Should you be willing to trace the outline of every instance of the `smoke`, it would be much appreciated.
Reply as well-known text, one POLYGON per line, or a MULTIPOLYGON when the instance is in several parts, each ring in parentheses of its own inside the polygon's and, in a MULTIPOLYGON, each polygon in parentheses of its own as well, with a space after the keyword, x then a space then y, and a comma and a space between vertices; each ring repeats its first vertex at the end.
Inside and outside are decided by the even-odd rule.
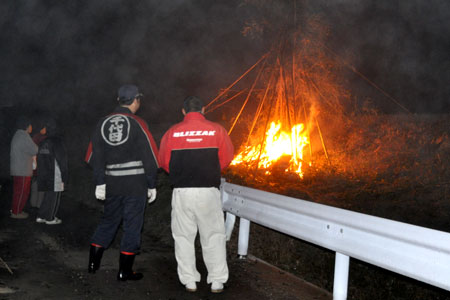
MULTIPOLYGON (((329 44, 339 55, 343 59, 369 78, 374 83, 413 112, 449 112, 450 88, 449 82, 450 78, 450 3, 446 1, 349 1, 322 1, 316 2, 316 12, 320 13, 330 26, 329 44)), ((395 112, 395 105, 386 98, 377 93, 372 93, 371 97, 380 106, 395 112)), ((353 80, 352 89, 363 94, 364 90, 371 91, 360 84, 362 80, 356 76, 353 80)))
POLYGON ((288 29, 299 33, 299 38, 307 38, 326 51, 328 56, 347 69, 347 73, 339 74, 347 80, 346 88, 362 102, 368 99, 384 111, 389 112, 403 111, 402 105, 412 112, 448 113, 450 108, 450 28, 450 3, 446 1, 380 1, 368 0, 364 1, 350 0, 329 1, 325 0, 278 1, 245 0, 245 6, 254 8, 248 12, 258 12, 248 15, 248 26, 245 33, 249 35, 259 34, 266 40, 277 41, 277 37, 288 29))
MULTIPOLYGON (((63 116, 77 116, 87 123, 110 111, 115 104, 117 88, 124 83, 136 83, 146 96, 140 114, 151 122, 165 122, 180 118, 181 101, 188 95, 197 95, 208 101, 257 61, 284 32, 301 31, 308 19, 317 18, 328 32, 319 39, 337 54, 337 60, 346 62, 356 69, 413 112, 448 112, 450 95, 450 31, 449 20, 450 4, 446 1, 417 1, 294 0, 274 1, 244 0, 198 1, 179 0, 167 1, 160 0, 144 1, 105 0, 61 2, 38 0, 19 0, 0 3, 1 49, 0 101, 2 105, 12 103, 26 107, 37 106, 63 116)), ((369 98, 387 110, 395 111, 398 107, 358 76, 348 71, 348 89, 358 97, 369 98)))
POLYGON ((244 65, 253 60, 252 46, 240 34, 241 22, 235 14, 236 3, 199 1, 145 1, 130 3, 126 1, 79 1, 68 4, 55 2, 19 0, 12 3, 2 3, 2 46, 2 74, 0 78, 3 88, 0 96, 2 100, 11 99, 17 105, 45 107, 60 114, 77 112, 98 116, 112 109, 115 104, 116 90, 123 83, 137 83, 150 103, 142 107, 148 116, 174 118, 170 115, 171 110, 178 112, 182 99, 190 94, 198 94, 207 99, 211 97, 224 85, 238 75, 244 65), (168 114, 160 114, 165 110, 168 114))

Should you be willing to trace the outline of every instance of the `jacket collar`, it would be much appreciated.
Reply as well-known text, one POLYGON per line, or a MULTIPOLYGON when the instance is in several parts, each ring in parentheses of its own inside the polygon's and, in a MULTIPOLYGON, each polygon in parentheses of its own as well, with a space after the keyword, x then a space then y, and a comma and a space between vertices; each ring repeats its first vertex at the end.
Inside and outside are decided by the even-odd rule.
POLYGON ((126 107, 121 106, 117 106, 114 111, 113 113, 121 113, 132 114, 131 110, 126 107))
POLYGON ((205 119, 204 115, 199 112, 191 112, 187 113, 184 117, 184 120, 200 120, 198 119, 202 120, 205 119))

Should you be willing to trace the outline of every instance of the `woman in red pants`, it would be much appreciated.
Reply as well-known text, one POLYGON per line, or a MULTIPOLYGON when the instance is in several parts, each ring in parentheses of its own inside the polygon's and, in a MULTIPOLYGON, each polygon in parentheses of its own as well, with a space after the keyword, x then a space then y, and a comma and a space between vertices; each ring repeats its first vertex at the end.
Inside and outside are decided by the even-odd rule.
POLYGON ((30 193, 31 181, 33 170, 33 166, 38 149, 37 145, 33 141, 30 135, 32 128, 31 122, 25 117, 22 116, 17 119, 16 124, 17 130, 13 137, 11 142, 10 163, 10 171, 13 178, 13 198, 11 208, 11 218, 22 219, 29 217, 28 215, 23 209, 28 199, 30 193))

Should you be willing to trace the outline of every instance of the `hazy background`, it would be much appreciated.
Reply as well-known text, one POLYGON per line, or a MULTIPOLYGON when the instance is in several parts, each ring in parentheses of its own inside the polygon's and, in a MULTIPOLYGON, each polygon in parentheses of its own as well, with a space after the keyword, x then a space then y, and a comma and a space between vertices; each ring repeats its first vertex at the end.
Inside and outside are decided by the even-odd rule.
MULTIPOLYGON (((0 2, 0 69, 0 105, 39 112, 48 111, 59 116, 64 124, 89 124, 114 109, 117 87, 124 83, 136 83, 147 97, 140 113, 149 123, 174 122, 180 120, 180 103, 186 95, 196 94, 208 101, 237 78, 263 55, 283 32, 302 30, 302 24, 313 17, 323 25, 324 33, 317 37, 338 55, 340 59, 357 69, 412 112, 450 113, 450 2, 445 0, 420 1, 312 0, 296 1, 220 0, 216 1, 156 0, 141 1, 99 0, 60 1, 52 0, 12 0, 0 2)), ((348 72, 347 87, 356 97, 378 103, 386 112, 399 110, 397 106, 354 73, 348 72)))

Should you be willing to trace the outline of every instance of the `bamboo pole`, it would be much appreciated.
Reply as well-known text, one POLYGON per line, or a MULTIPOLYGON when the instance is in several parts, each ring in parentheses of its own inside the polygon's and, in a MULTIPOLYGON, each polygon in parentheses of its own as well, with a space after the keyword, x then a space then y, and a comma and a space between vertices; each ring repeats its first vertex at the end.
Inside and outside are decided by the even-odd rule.
MULTIPOLYGON (((266 120, 265 129, 262 134, 261 146, 256 163, 256 166, 253 175, 254 178, 256 175, 257 170, 258 170, 260 158, 265 145, 265 134, 266 134, 270 118, 270 114, 272 111, 273 103, 275 102, 274 97, 270 98, 272 99, 268 113, 267 119, 266 120)), ((276 83, 276 80, 275 81, 276 83)))
POLYGON ((292 128, 293 124, 292 120, 291 119, 291 110, 289 105, 287 89, 287 85, 285 73, 284 69, 281 65, 280 67, 280 76, 282 77, 284 96, 284 100, 286 107, 286 112, 288 120, 289 128, 292 128))
POLYGON ((401 104, 394 98, 367 77, 356 69, 356 68, 343 59, 336 53, 331 49, 325 45, 319 42, 315 41, 313 41, 334 55, 342 64, 346 66, 356 74, 359 76, 384 95, 408 113, 412 114, 411 113, 406 107, 401 104))
POLYGON ((322 134, 319 124, 316 117, 314 117, 316 123, 316 127, 317 126, 321 141, 324 152, 326 157, 329 164, 331 164, 329 158, 327 151, 322 134))
MULTIPOLYGON (((308 116, 307 115, 306 108, 305 97, 303 93, 301 98, 302 100, 302 104, 305 121, 305 124, 308 120, 308 116)), ((311 159, 312 159, 312 152, 311 137, 310 130, 308 130, 308 138, 310 142, 308 145, 309 146, 309 150, 311 159)), ((303 80, 305 83, 306 81, 306 76, 304 73, 303 69, 301 69, 300 74, 304 77, 303 80)), ((300 66, 301 68, 304 66, 300 66)), ((308 92, 310 92, 309 90, 308 92)))
POLYGON ((222 106, 227 103, 236 98, 247 90, 248 89, 245 89, 238 92, 238 93, 229 98, 223 102, 205 111, 205 114, 207 114, 222 106))
POLYGON ((251 94, 252 94, 254 88, 259 79, 260 75, 261 75, 267 61, 268 60, 265 60, 252 86, 243 105, 242 106, 231 127, 228 132, 228 135, 230 135, 235 126, 243 111, 246 105, 247 104, 251 94))
POLYGON ((244 77, 253 69, 264 59, 270 54, 270 50, 269 52, 263 55, 258 61, 236 80, 221 93, 217 96, 205 106, 205 110, 207 108, 216 101, 222 96, 238 82, 244 77))
POLYGON ((275 71, 272 71, 272 73, 268 83, 266 87, 264 95, 258 107, 257 111, 247 138, 246 145, 248 145, 250 137, 256 124, 256 122, 260 115, 264 104, 267 97, 268 92, 271 85, 273 81, 275 71))
POLYGON ((2 262, 5 267, 9 272, 12 276, 13 275, 13 271, 9 268, 8 264, 0 257, 0 262, 2 262))

